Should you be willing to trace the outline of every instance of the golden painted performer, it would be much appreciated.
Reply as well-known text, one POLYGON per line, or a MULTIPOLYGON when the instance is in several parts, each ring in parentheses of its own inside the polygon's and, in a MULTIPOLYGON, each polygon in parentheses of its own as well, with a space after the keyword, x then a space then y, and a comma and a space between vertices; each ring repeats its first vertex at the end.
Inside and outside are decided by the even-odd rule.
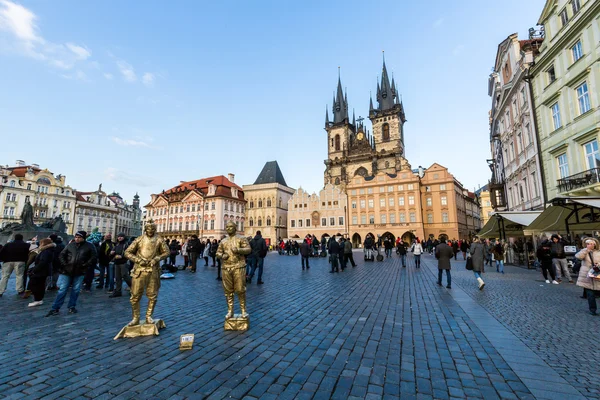
POLYGON ((153 324, 152 315, 155 307, 160 286, 160 261, 166 259, 170 254, 169 249, 166 244, 156 233, 157 228, 153 220, 149 220, 144 227, 144 234, 136 239, 125 251, 125 257, 135 263, 135 265, 131 273, 132 280, 130 301, 132 308, 133 318, 128 326, 135 326, 140 324, 140 301, 145 289, 148 300, 148 304, 146 312, 146 324, 153 324))
POLYGON ((228 312, 225 319, 234 318, 234 293, 237 294, 240 306, 242 318, 247 318, 246 303, 245 256, 251 253, 251 248, 247 238, 236 234, 237 228, 235 222, 229 221, 226 226, 227 237, 221 240, 217 250, 216 257, 222 259, 222 283, 228 307, 228 312))

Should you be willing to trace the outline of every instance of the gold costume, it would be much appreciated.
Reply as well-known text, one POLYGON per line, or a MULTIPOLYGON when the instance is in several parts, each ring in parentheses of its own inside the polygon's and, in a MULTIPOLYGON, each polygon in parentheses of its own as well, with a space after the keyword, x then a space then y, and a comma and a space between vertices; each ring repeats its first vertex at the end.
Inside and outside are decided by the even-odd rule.
POLYGON ((246 304, 245 255, 251 254, 251 248, 248 240, 244 237, 236 235, 237 228, 235 222, 227 222, 226 230, 229 236, 221 240, 217 250, 216 257, 222 260, 222 283, 225 295, 227 301, 228 311, 226 319, 234 317, 234 293, 237 294, 240 305, 242 319, 248 317, 246 310, 246 304))
POLYGON ((133 319, 127 326, 134 326, 139 324, 140 320, 140 301, 145 289, 148 302, 146 314, 146 324, 150 324, 154 323, 152 316, 155 307, 160 286, 160 261, 166 259, 169 254, 169 250, 166 244, 160 237, 156 235, 156 227, 151 219, 145 226, 145 231, 143 235, 135 240, 125 251, 125 257, 135 263, 135 265, 131 273, 132 281, 130 302, 132 307, 133 319))

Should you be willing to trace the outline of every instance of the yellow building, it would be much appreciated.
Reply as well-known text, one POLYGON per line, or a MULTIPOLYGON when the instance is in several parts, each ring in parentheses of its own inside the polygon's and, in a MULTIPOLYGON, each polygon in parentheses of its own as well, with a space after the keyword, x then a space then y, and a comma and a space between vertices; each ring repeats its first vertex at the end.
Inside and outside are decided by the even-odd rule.
POLYGON ((300 187, 288 201, 288 238, 303 238, 308 234, 314 235, 319 239, 324 236, 347 236, 348 232, 347 221, 347 196, 340 188, 328 183, 318 194, 314 193, 311 195, 300 187))
POLYGON ((600 151, 599 147, 600 117, 600 68, 598 68, 600 33, 598 16, 600 15, 600 2, 593 0, 548 0, 537 23, 542 26, 545 38, 531 70, 536 113, 545 178, 545 184, 549 200, 559 195, 580 196, 599 194, 600 190, 600 151))
POLYGON ((254 235, 259 229, 268 246, 277 242, 278 238, 286 238, 288 235, 287 227, 288 213, 287 205, 289 200, 294 193, 294 189, 288 187, 286 183, 277 161, 269 161, 265 165, 253 185, 243 185, 245 196, 247 201, 246 218, 248 222, 248 235, 254 235))
POLYGON ((394 238, 399 237, 407 243, 415 238, 426 239, 430 237, 438 238, 440 234, 445 234, 451 239, 465 239, 474 233, 475 228, 470 229, 467 224, 466 201, 463 187, 445 167, 435 163, 427 169, 411 170, 405 159, 401 173, 395 174, 381 172, 374 176, 366 177, 354 177, 347 186, 349 209, 349 235, 355 247, 361 244, 368 233, 376 237, 380 235, 390 235, 394 238))
POLYGON ((480 204, 481 208, 480 213, 481 211, 481 226, 485 225, 485 224, 490 218, 494 210, 491 203, 490 192, 487 185, 477 191, 476 193, 479 197, 480 204))

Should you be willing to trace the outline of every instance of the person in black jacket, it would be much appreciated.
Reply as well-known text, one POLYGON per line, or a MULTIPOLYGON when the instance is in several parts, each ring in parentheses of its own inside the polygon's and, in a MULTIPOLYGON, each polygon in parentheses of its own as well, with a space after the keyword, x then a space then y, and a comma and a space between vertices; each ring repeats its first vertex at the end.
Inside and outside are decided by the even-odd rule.
POLYGON ((112 260, 114 264, 115 276, 115 289, 109 298, 122 297, 122 284, 124 280, 130 288, 132 285, 129 267, 127 263, 128 261, 124 254, 129 244, 124 233, 119 233, 117 236, 117 242, 112 252, 112 260))
POLYGON ((80 292, 84 276, 88 268, 93 267, 96 263, 97 259, 97 255, 95 246, 85 240, 87 233, 84 231, 78 231, 75 235, 74 240, 66 246, 60 254, 61 269, 58 281, 59 290, 51 309, 46 316, 58 315, 60 307, 63 305, 66 295, 67 290, 72 286, 68 305, 69 313, 78 313, 75 307, 80 292))
POLYGON ((42 306, 45 293, 46 280, 52 271, 52 264, 54 256, 54 251, 56 246, 49 237, 40 241, 40 247, 34 251, 38 254, 37 255, 33 264, 28 271, 29 277, 29 287, 34 297, 34 301, 28 304, 29 307, 42 306))
POLYGON ((193 234, 187 244, 187 251, 191 267, 191 271, 195 274, 197 267, 197 262, 198 258, 201 253, 201 243, 197 235, 193 234))
POLYGON ((548 279, 548 274, 549 272, 553 284, 558 284, 556 279, 555 270, 553 265, 552 250, 552 242, 545 240, 539 245, 536 254, 538 259, 540 263, 543 275, 546 283, 551 283, 548 279))
POLYGON ((252 264, 250 274, 247 279, 247 283, 251 283, 256 270, 258 267, 258 277, 257 284, 263 284, 262 278, 264 265, 264 259, 268 252, 268 248, 265 241, 262 237, 260 229, 256 234, 254 238, 250 242, 250 244, 252 251, 250 259, 252 264))
POLYGON ((332 237, 329 241, 329 246, 328 250, 329 250, 331 265, 331 269, 330 273, 339 272, 339 266, 338 259, 339 255, 342 251, 338 242, 332 237))
POLYGON ((25 272, 26 264, 28 257, 30 245, 23 241, 23 236, 20 234, 15 234, 14 241, 6 244, 0 251, 0 259, 3 263, 2 268, 2 277, 0 281, 0 298, 6 290, 9 277, 15 269, 16 279, 16 289, 19 294, 23 294, 25 290, 25 282, 23 278, 25 272))
POLYGON ((309 259, 311 252, 310 246, 308 243, 307 239, 305 238, 300 246, 301 261, 302 265, 302 269, 308 269, 310 268, 309 263, 309 259))
POLYGON ((112 266, 110 263, 113 256, 113 249, 115 245, 112 241, 112 236, 109 232, 100 244, 98 254, 98 262, 100 270, 98 281, 97 289, 107 288, 111 293, 114 289, 114 272, 112 266), (105 275, 106 277, 106 283, 105 280, 105 275))
POLYGON ((46 290, 49 291, 58 289, 57 282, 59 276, 60 264, 59 256, 62 251, 65 247, 62 237, 52 233, 49 237, 56 246, 55 247, 53 253, 53 258, 51 275, 51 279, 46 290))

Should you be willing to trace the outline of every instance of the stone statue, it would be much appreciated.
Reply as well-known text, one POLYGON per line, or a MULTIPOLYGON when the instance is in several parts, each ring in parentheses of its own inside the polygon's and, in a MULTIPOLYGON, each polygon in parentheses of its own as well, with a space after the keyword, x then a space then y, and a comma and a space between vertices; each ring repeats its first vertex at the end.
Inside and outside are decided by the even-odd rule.
POLYGON ((31 204, 28 200, 26 200, 21 215, 21 224, 25 226, 29 226, 34 227, 35 225, 33 221, 33 208, 31 204))
POLYGON ((236 235, 237 227, 233 221, 229 221, 226 226, 227 237, 221 240, 217 250, 216 257, 222 260, 222 283, 228 307, 228 311, 226 315, 226 319, 233 318, 234 314, 234 293, 237 294, 240 306, 242 318, 247 318, 246 301, 245 260, 244 256, 251 253, 251 248, 248 241, 244 236, 236 235))
POLYGON ((152 314, 156 305, 157 297, 160 286, 160 261, 166 259, 169 255, 169 249, 163 239, 156 235, 156 226, 151 218, 145 226, 144 234, 136 239, 125 251, 125 257, 135 263, 135 265, 131 273, 132 281, 130 302, 132 307, 133 318, 128 326, 140 325, 140 300, 145 290, 148 301, 145 324, 153 324, 152 314))

